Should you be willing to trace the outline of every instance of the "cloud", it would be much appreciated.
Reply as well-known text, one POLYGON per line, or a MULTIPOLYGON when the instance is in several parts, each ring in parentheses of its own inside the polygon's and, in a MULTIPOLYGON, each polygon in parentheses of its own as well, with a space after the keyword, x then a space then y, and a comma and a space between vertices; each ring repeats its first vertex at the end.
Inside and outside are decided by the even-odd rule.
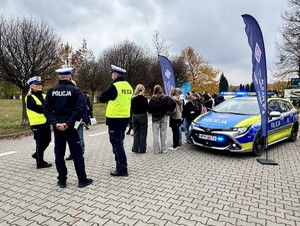
POLYGON ((274 44, 275 38, 279 36, 279 31, 282 25, 281 14, 287 7, 287 0, 228 0, 224 1, 216 0, 203 1, 185 0, 166 0, 162 1, 158 0, 103 0, 99 1, 85 0, 80 1, 74 0, 1 0, 0 5, 0 14, 16 16, 31 16, 46 19, 61 36, 63 41, 72 45, 75 50, 81 46, 83 39, 87 39, 88 47, 92 49, 96 57, 106 48, 127 39, 139 45, 151 48, 154 32, 158 31, 171 47, 169 51, 172 56, 180 54, 181 50, 187 46, 193 47, 195 51, 211 63, 214 68, 223 72, 230 84, 251 83, 251 52, 244 29, 245 27, 241 15, 247 13, 255 17, 260 24, 264 37, 267 59, 268 70, 274 70, 276 61, 274 44))

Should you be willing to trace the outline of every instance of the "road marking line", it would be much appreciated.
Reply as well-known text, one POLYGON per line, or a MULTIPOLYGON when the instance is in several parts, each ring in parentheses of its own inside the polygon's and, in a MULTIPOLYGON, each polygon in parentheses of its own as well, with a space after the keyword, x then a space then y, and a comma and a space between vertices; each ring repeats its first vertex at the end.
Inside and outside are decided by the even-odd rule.
POLYGON ((12 154, 17 153, 15 151, 11 151, 11 152, 0 153, 0 157, 3 156, 12 154))

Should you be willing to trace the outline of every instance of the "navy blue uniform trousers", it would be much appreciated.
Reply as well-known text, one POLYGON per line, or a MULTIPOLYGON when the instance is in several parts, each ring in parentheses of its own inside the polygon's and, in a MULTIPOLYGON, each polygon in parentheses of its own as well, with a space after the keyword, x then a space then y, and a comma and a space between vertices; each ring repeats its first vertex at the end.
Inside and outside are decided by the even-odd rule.
POLYGON ((113 152, 115 156, 116 166, 116 171, 121 172, 127 172, 127 160, 124 147, 123 141, 125 136, 125 132, 129 119, 114 119, 109 121, 108 126, 110 143, 112 144, 113 152))
POLYGON ((62 181, 66 181, 67 179, 67 170, 65 160, 66 143, 68 143, 71 155, 72 155, 76 172, 79 181, 85 181, 87 176, 86 176, 84 159, 80 143, 79 135, 77 130, 73 128, 69 128, 64 131, 58 131, 54 126, 55 146, 54 150, 55 152, 55 162, 58 173, 58 180, 62 181))
POLYGON ((36 161, 38 166, 42 166, 44 163, 44 152, 48 146, 51 141, 51 132, 50 125, 48 124, 41 124, 43 125, 32 126, 31 129, 33 131, 35 142, 36 140, 36 161))

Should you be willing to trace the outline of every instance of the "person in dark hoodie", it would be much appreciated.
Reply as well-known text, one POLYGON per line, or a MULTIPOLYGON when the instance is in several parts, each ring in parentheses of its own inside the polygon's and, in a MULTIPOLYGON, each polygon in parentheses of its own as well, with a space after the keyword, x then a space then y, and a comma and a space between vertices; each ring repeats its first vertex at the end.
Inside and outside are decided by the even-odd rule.
POLYGON ((200 115, 202 110, 202 106, 200 101, 200 97, 198 93, 196 92, 191 92, 188 98, 188 102, 185 105, 183 109, 183 116, 185 119, 185 128, 186 142, 188 143, 192 143, 192 140, 190 136, 191 131, 190 130, 190 126, 192 122, 196 117, 200 115))
POLYGON ((152 116, 152 120, 153 140, 153 150, 155 154, 160 153, 167 153, 168 150, 167 145, 167 127, 169 115, 174 111, 176 107, 176 103, 175 102, 171 97, 167 96, 163 93, 163 88, 159 85, 155 85, 154 89, 153 90, 153 94, 149 102, 148 108, 148 112, 153 115, 152 116), (160 141, 161 143, 158 142, 160 141))
MULTIPOLYGON (((84 133, 83 132, 85 126, 87 129, 90 122, 89 112, 90 106, 88 105, 86 96, 83 92, 82 96, 83 94, 84 96, 85 97, 80 99, 83 100, 84 104, 82 105, 87 106, 83 108, 82 117, 81 117, 78 125, 74 126, 74 129, 76 126, 79 135, 80 143, 82 151, 83 156, 84 155, 85 149, 84 137, 84 133)), ((67 161, 69 160, 73 160, 71 153, 70 154, 66 159, 67 161)), ((72 79, 71 82, 75 85, 73 86, 77 86, 77 85, 76 81, 72 79)))

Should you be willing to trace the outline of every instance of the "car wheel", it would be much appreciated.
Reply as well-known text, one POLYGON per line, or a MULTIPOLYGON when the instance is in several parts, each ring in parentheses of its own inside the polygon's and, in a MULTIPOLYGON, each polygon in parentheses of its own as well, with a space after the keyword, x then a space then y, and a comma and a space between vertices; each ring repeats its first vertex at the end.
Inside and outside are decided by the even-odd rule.
POLYGON ((265 148, 263 139, 260 137, 260 133, 258 133, 255 138, 254 142, 253 143, 253 149, 252 151, 254 156, 259 156, 263 153, 265 148))
POLYGON ((298 133, 299 127, 299 126, 296 122, 293 126, 292 130, 291 131, 290 138, 289 136, 289 141, 294 142, 296 141, 298 133))

